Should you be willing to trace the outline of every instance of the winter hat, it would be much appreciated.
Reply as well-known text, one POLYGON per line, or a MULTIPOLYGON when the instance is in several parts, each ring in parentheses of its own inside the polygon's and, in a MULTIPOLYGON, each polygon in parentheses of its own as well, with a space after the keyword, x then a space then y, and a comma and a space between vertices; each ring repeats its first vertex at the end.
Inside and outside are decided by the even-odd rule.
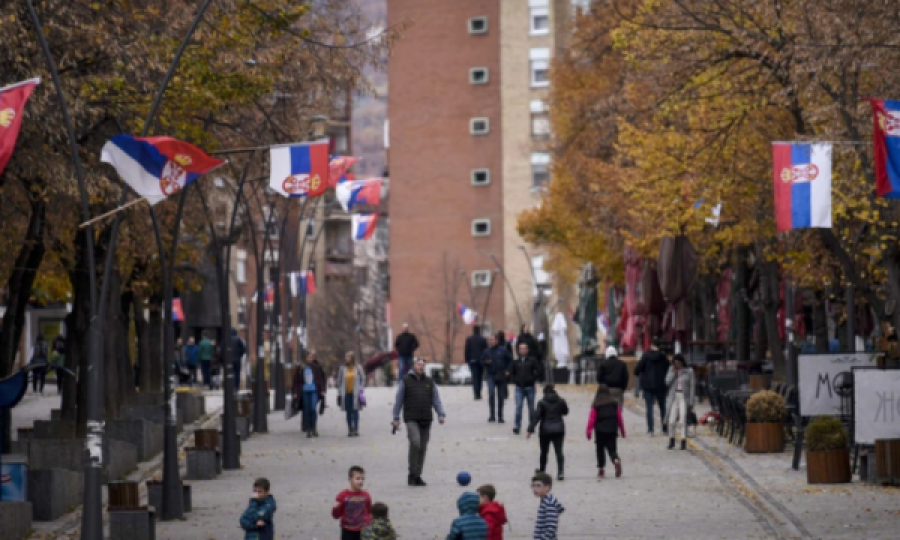
POLYGON ((606 349, 605 356, 607 358, 609 358, 617 356, 617 352, 615 347, 611 346, 610 346, 606 349))

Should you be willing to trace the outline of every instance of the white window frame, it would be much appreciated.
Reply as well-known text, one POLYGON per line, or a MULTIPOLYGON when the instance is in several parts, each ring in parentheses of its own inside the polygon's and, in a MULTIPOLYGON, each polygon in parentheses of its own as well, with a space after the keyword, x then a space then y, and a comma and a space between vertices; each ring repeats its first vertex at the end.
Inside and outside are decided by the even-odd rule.
POLYGON ((471 283, 473 288, 480 287, 488 287, 491 285, 493 276, 491 270, 477 270, 472 272, 471 277, 471 283))
POLYGON ((491 223, 490 219, 474 219, 471 224, 471 232, 472 236, 479 237, 485 237, 490 236, 491 232, 491 223), (481 232, 477 231, 477 227, 482 224, 487 226, 485 232, 481 232))
POLYGON ((478 187, 487 186, 491 184, 490 170, 486 168, 481 168, 477 169, 473 169, 470 174, 470 180, 472 185, 478 187), (485 181, 478 181, 476 178, 477 175, 483 173, 485 177, 485 181))
POLYGON ((530 63, 529 67, 530 83, 532 88, 542 87, 546 87, 550 85, 549 77, 550 61, 550 48, 531 48, 529 54, 530 63), (546 80, 542 81, 537 80, 536 74, 540 71, 544 71, 547 75, 546 80))
POLYGON ((488 84, 489 80, 489 69, 486 67, 475 67, 469 69, 469 80, 470 84, 475 85, 484 85, 488 84), (481 80, 477 80, 475 76, 477 72, 483 72, 484 76, 481 80))
POLYGON ((548 6, 530 6, 529 23, 529 35, 534 36, 540 36, 549 35, 551 22, 550 15, 550 11, 548 6), (535 23, 538 18, 546 18, 547 24, 546 28, 537 28, 535 23))
POLYGON ((237 284, 244 284, 247 280, 247 251, 242 249, 236 249, 235 280, 237 284))
POLYGON ((551 180, 550 162, 551 164, 550 154, 536 152, 531 154, 531 162, 532 190, 538 190, 545 189, 551 180), (534 178, 535 172, 535 166, 542 166, 546 169, 547 175, 547 180, 544 184, 537 185, 534 178))
POLYGON ((485 117, 475 117, 470 119, 470 134, 478 136, 490 134, 490 123, 489 118, 485 117), (485 130, 477 131, 475 127, 478 122, 484 122, 485 130))
POLYGON ((485 16, 481 16, 477 17, 473 17, 469 19, 467 24, 469 35, 483 35, 488 33, 489 26, 488 22, 488 18, 485 16), (483 22, 483 27, 480 29, 474 28, 478 22, 483 22))

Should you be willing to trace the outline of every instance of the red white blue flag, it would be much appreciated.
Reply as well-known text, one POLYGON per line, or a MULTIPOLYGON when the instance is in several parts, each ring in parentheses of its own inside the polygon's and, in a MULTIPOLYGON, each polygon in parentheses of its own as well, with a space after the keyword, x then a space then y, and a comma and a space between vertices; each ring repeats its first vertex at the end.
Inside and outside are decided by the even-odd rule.
POLYGON ((184 321, 184 313, 181 298, 174 298, 172 302, 173 302, 173 321, 184 321))
POLYGON ((352 214, 351 228, 353 235, 353 241, 359 241, 368 240, 373 236, 376 229, 378 218, 378 214, 374 213, 368 214, 352 214))
POLYGON ((291 293, 295 298, 298 294, 307 295, 311 295, 316 292, 314 271, 310 270, 308 271, 300 271, 290 273, 290 279, 291 293))
POLYGON ((299 143, 270 147, 270 188, 286 197, 314 197, 323 194, 326 190, 330 172, 329 163, 329 144, 327 139, 322 141, 299 143))
POLYGON ((337 156, 330 161, 329 166, 329 179, 328 183, 329 187, 335 187, 340 183, 347 181, 349 179, 347 175, 350 167, 360 160, 360 158, 347 156, 337 156))
POLYGON ((375 178, 373 179, 359 180, 340 183, 336 189, 336 197, 346 212, 348 212, 356 206, 362 205, 375 206, 380 205, 381 195, 381 178, 375 178))
POLYGON ((900 101, 870 99, 873 112, 873 141, 875 161, 876 186, 878 195, 887 198, 900 198, 900 101))
POLYGON ((469 308, 462 304, 458 304, 457 310, 463 320, 464 324, 469 325, 473 325, 477 319, 477 313, 473 310, 469 308))
POLYGON ((778 232, 801 228, 832 228, 832 214, 831 191, 832 147, 831 143, 773 143, 775 209, 778 232))
POLYGON ((0 89, 0 174, 5 169, 14 151, 22 120, 24 107, 33 90, 40 82, 39 77, 14 84, 0 89))
POLYGON ((213 158, 197 147, 189 143, 169 137, 154 137, 142 138, 120 133, 104 145, 101 155, 101 161, 112 165, 124 181, 140 196, 154 205, 180 190, 201 176, 224 164, 225 160, 213 158))

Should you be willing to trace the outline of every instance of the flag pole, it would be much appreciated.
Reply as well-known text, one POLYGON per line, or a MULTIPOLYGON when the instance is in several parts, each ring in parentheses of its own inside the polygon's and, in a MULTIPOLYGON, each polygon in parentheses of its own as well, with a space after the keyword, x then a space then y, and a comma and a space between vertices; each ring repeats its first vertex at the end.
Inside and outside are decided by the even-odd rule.
POLYGON ((148 200, 145 198, 139 198, 116 208, 99 216, 93 218, 87 221, 80 224, 79 229, 83 228, 87 226, 91 225, 96 222, 104 219, 138 204, 148 200))

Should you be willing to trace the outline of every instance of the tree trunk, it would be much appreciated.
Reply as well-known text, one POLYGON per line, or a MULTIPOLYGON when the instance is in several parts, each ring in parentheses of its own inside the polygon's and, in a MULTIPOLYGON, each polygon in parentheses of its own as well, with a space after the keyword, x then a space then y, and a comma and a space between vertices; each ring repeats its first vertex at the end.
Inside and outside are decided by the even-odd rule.
POLYGON ((135 294, 133 297, 132 305, 137 343, 137 358, 135 370, 136 371, 135 384, 138 387, 144 392, 149 392, 144 382, 144 378, 146 370, 150 364, 150 326, 144 313, 144 303, 142 298, 135 294))
POLYGON ((900 331, 900 248, 894 243, 890 243, 887 250, 884 253, 884 264, 887 270, 888 275, 887 284, 887 290, 888 298, 885 304, 884 312, 880 312, 877 307, 870 302, 873 307, 879 322, 886 321, 890 322, 892 327, 900 331))
POLYGON ((141 369, 141 391, 151 393, 163 393, 164 373, 162 353, 163 329, 163 318, 161 300, 159 296, 154 295, 148 302, 149 320, 149 326, 147 346, 148 354, 146 365, 142 364, 141 369))
POLYGON ((110 280, 107 313, 104 327, 103 346, 104 406, 106 420, 118 419, 121 404, 117 394, 117 388, 120 384, 119 373, 119 345, 121 338, 121 306, 120 302, 121 292, 121 278, 117 269, 113 269, 104 279, 110 280))
POLYGON ((813 333, 815 340, 817 353, 826 353, 829 351, 827 314, 825 307, 826 294, 822 291, 814 291, 813 320, 813 333))
POLYGON ((735 317, 733 323, 737 328, 736 349, 737 361, 745 363, 750 361, 750 354, 751 331, 750 322, 750 311, 746 301, 747 291, 748 272, 746 260, 748 251, 746 247, 742 246, 735 250, 735 258, 734 262, 735 276, 732 292, 732 301, 735 308, 735 317))
POLYGON ((124 404, 129 404, 133 402, 135 395, 134 372, 131 354, 131 346, 134 342, 130 332, 131 328, 131 322, 132 304, 134 300, 134 294, 130 291, 122 295, 120 310, 121 308, 122 325, 120 330, 122 333, 122 338, 120 346, 120 382, 118 394, 124 404))
POLYGON ((761 252, 759 259, 761 261, 760 286, 764 315, 766 323, 766 335, 774 371, 775 380, 786 380, 786 365, 782 343, 778 329, 777 314, 780 302, 780 283, 777 264, 769 262, 763 262, 763 255, 761 252))
MULTIPOLYGON (((26 235, 16 258, 14 268, 7 282, 7 302, 3 320, 3 330, 0 334, 0 378, 8 376, 12 371, 25 322, 25 313, 37 272, 46 251, 44 240, 44 224, 47 205, 41 200, 31 201, 31 214, 26 235)), ((1 437, 4 448, 9 448, 11 425, 9 421, 3 421, 1 437)), ((11 415, 5 415, 4 420, 9 420, 11 415)), ((30 359, 24 357, 23 364, 30 359)))
POLYGON ((91 308, 89 284, 91 278, 87 264, 86 240, 84 234, 78 234, 75 240, 75 257, 68 275, 73 291, 72 309, 66 318, 66 347, 65 366, 78 377, 67 376, 64 383, 61 407, 62 421, 73 422, 84 427, 83 407, 80 407, 86 381, 88 358, 87 354, 91 308))

